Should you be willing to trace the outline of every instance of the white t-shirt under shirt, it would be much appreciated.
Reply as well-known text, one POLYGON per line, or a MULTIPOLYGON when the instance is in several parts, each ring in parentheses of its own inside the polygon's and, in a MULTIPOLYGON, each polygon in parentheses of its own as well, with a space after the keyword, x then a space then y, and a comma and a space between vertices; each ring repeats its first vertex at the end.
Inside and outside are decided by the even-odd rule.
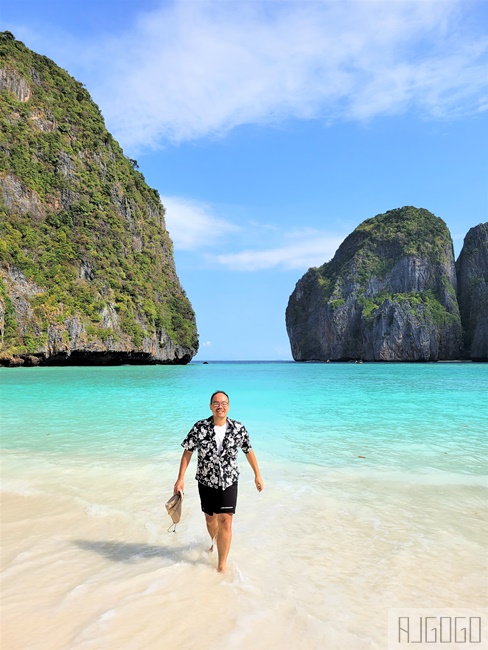
POLYGON ((215 439, 217 444, 218 454, 220 455, 222 451, 223 442, 226 431, 227 423, 223 424, 225 425, 218 426, 214 425, 215 439))

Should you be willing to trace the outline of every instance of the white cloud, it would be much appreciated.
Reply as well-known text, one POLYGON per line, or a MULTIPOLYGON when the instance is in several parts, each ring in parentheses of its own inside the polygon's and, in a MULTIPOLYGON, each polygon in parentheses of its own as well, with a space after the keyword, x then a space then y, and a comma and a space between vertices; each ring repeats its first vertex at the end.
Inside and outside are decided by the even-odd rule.
POLYGON ((200 346, 201 347, 211 347, 212 345, 211 341, 205 341, 207 342, 203 342, 200 346))
POLYGON ((483 4, 458 0, 368 0, 250 1, 176 0, 143 15, 130 33, 113 37, 84 57, 87 63, 97 61, 97 81, 89 83, 111 129, 126 147, 160 146, 161 142, 189 140, 222 133, 240 124, 272 122, 288 117, 362 120, 412 109, 437 117, 480 111, 486 104, 486 64, 488 40, 470 18, 470 12, 483 4))
POLYGON ((239 231, 239 227, 215 215, 212 209, 208 204, 178 197, 162 196, 161 199, 166 211, 165 216, 166 226, 176 250, 194 250, 211 246, 220 241, 228 234, 239 231))
POLYGON ((320 266, 332 257, 343 240, 343 237, 307 228, 302 231, 297 231, 283 234, 284 243, 265 249, 249 249, 234 253, 219 254, 207 257, 208 261, 224 266, 230 270, 243 271, 256 271, 274 268, 290 269, 306 269, 312 266, 320 266))
POLYGON ((255 271, 275 268, 288 269, 306 269, 312 266, 319 266, 331 258, 345 236, 308 227, 285 231, 274 225, 249 220, 246 224, 239 227, 232 223, 217 216, 213 207, 207 204, 179 197, 162 196, 161 200, 166 210, 165 216, 167 228, 172 239, 176 251, 192 251, 193 264, 199 259, 204 266, 222 266, 230 270, 241 271, 255 271), (224 238, 226 253, 221 253, 224 238), (268 245, 263 249, 263 241, 268 245))

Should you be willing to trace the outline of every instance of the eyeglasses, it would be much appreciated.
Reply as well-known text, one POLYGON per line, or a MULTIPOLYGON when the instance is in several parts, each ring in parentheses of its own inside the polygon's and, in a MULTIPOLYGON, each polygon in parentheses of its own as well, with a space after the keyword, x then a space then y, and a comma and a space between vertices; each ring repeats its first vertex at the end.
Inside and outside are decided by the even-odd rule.
POLYGON ((220 406, 224 408, 228 406, 230 404, 226 401, 218 402, 218 401, 211 402, 213 407, 218 407, 220 406))

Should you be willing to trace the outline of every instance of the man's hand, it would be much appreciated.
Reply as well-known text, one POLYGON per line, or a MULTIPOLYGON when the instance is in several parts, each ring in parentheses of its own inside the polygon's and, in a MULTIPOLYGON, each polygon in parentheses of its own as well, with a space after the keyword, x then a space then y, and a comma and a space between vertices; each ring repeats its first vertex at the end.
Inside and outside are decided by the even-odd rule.
POLYGON ((246 455, 246 457, 254 473, 255 477, 255 483, 258 493, 262 491, 264 487, 264 483, 261 476, 256 457, 255 456, 254 452, 251 448, 246 455))
POLYGON ((184 481, 182 480, 177 480, 177 481, 174 486, 174 494, 176 494, 181 491, 183 494, 184 490, 184 481))

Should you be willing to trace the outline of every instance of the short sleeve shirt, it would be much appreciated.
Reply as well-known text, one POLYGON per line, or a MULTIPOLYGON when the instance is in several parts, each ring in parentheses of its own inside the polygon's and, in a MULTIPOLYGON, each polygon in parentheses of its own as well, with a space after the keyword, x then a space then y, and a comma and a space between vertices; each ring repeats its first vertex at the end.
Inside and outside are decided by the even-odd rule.
POLYGON ((221 454, 219 455, 215 438, 213 416, 210 417, 195 423, 182 443, 183 448, 189 451, 198 450, 198 458, 196 478, 200 483, 209 487, 226 489, 238 480, 239 472, 237 462, 237 454, 240 447, 246 455, 251 449, 249 434, 242 423, 227 418, 227 424, 221 454))

